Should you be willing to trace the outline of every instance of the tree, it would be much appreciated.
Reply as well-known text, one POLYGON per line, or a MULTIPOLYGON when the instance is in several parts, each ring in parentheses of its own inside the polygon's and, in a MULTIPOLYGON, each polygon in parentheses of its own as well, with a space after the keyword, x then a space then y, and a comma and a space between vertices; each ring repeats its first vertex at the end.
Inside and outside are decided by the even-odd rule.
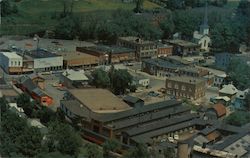
POLYGON ((163 32, 163 37, 164 39, 168 39, 171 38, 173 33, 174 33, 175 27, 171 13, 165 20, 160 23, 160 28, 163 30, 164 34, 163 32))
POLYGON ((232 59, 228 67, 227 72, 229 75, 231 79, 238 89, 240 89, 245 90, 245 89, 250 87, 250 70, 249 72, 250 67, 244 59, 232 59))
POLYGON ((111 85, 112 85, 112 89, 115 94, 124 94, 127 88, 128 89, 129 89, 131 84, 132 84, 132 81, 133 77, 129 74, 127 70, 114 70, 112 78, 113 79, 111 85))
POLYGON ((63 18, 67 16, 72 14, 73 12, 74 0, 62 0, 61 3, 62 1, 63 9, 61 15, 62 19, 63 18))
POLYGON ((249 112, 241 111, 237 111, 231 114, 227 117, 226 117, 224 121, 229 124, 237 126, 241 126, 246 124, 250 122, 250 117, 249 112))
POLYGON ((33 157, 37 155, 40 152, 41 146, 42 137, 40 132, 38 128, 32 127, 28 127, 26 120, 25 120, 9 110, 7 110, 1 117, 1 124, 0 141, 1 139, 0 147, 1 155, 5 157, 33 157))
POLYGON ((48 147, 49 152, 53 152, 58 151, 64 154, 72 155, 77 156, 79 153, 79 148, 81 145, 81 138, 72 127, 66 124, 56 121, 50 123, 48 129, 49 127, 48 135, 47 133, 46 140, 46 144, 48 147))
POLYGON ((246 99, 245 99, 248 110, 250 111, 250 92, 248 92, 247 96, 246 94, 246 99))
POLYGON ((106 141, 105 142, 103 145, 103 157, 106 158, 110 158, 110 152, 116 152, 116 149, 117 151, 120 147, 120 144, 118 143, 119 142, 113 139, 110 139, 106 141))
POLYGON ((34 108, 35 108, 34 104, 31 102, 30 97, 30 96, 24 93, 20 95, 19 95, 17 99, 17 106, 23 108, 24 111, 26 115, 30 116, 31 118, 33 111, 34 113, 34 108))
POLYGON ((2 97, 1 99, 0 97, 0 109, 1 115, 7 111, 8 107, 8 103, 6 99, 4 98, 6 97, 2 97))
POLYGON ((103 69, 99 68, 100 69, 96 69, 92 74, 93 78, 93 85, 94 85, 99 88, 105 88, 109 87, 110 83, 110 79, 107 72, 106 73, 103 69))
POLYGON ((135 148, 131 148, 128 152, 129 153, 125 154, 124 158, 143 158, 141 157, 145 158, 149 158, 150 156, 150 155, 148 151, 146 146, 142 144, 138 144, 135 148))
POLYGON ((32 127, 26 127, 21 136, 20 135, 16 141, 17 144, 19 144, 18 146, 18 150, 24 155, 28 156, 29 157, 33 157, 40 153, 42 136, 38 128, 32 127))
POLYGON ((143 11, 143 4, 144 0, 135 0, 136 6, 134 10, 135 13, 142 13, 143 11))
POLYGON ((46 124, 51 121, 55 120, 56 118, 56 116, 54 112, 50 109, 46 107, 42 107, 38 112, 38 115, 40 119, 41 123, 46 124))
POLYGON ((86 155, 84 155, 88 158, 98 158, 102 157, 100 150, 97 145, 88 143, 88 144, 85 145, 86 155))
POLYGON ((48 153, 42 153, 37 156, 39 158, 74 158, 69 155, 66 155, 59 152, 52 152, 48 153))

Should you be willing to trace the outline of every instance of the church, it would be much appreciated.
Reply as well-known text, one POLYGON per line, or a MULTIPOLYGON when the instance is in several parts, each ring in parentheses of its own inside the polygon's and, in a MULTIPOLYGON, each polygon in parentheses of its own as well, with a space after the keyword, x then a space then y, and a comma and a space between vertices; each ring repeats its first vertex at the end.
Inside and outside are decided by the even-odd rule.
POLYGON ((208 21, 207 8, 207 4, 206 2, 205 13, 203 24, 200 25, 200 30, 198 31, 194 31, 193 36, 193 42, 200 45, 200 49, 201 51, 205 51, 208 52, 209 50, 209 46, 211 42, 211 40, 209 36, 209 30, 208 21))

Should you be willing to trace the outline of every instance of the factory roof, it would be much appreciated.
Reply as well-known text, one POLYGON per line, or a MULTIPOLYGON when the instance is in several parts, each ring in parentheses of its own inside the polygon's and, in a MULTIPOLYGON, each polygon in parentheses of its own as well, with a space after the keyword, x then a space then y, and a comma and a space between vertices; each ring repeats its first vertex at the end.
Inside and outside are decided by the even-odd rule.
POLYGON ((78 100, 84 105, 90 109, 94 112, 100 113, 111 112, 116 112, 130 109, 131 107, 119 98, 109 91, 104 89, 70 89, 69 92, 78 100))
POLYGON ((25 54, 33 58, 45 58, 56 57, 60 56, 60 55, 53 53, 43 49, 36 49, 38 50, 33 50, 25 54))
POLYGON ((172 77, 167 77, 167 80, 175 81, 180 82, 191 84, 196 84, 205 83, 204 79, 191 77, 185 76, 180 76, 182 77, 176 76, 170 76, 172 77))
POLYGON ((117 46, 111 45, 112 46, 106 45, 97 45, 95 46, 86 48, 84 49, 95 51, 101 53, 110 53, 114 54, 127 53, 133 53, 135 50, 129 48, 117 46))

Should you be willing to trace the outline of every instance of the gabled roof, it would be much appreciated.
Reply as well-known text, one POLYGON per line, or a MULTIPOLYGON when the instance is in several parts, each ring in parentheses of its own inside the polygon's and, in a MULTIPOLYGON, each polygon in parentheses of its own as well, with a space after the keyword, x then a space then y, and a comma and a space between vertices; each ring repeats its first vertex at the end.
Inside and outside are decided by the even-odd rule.
POLYGON ((127 95, 129 96, 126 96, 122 99, 126 102, 133 103, 134 104, 138 102, 145 102, 141 99, 136 97, 131 96, 127 95))
POLYGON ((236 87, 232 84, 227 84, 229 85, 224 85, 222 89, 218 91, 221 93, 228 94, 232 95, 237 93, 238 91, 236 87))
POLYGON ((71 70, 67 70, 63 72, 63 76, 64 76, 70 80, 73 81, 87 81, 88 79, 89 78, 85 75, 83 70, 77 71, 73 70, 69 69, 71 70))
POLYGON ((218 103, 220 104, 215 104, 213 107, 213 108, 216 112, 218 117, 222 117, 222 116, 226 115, 226 107, 222 104, 218 103))

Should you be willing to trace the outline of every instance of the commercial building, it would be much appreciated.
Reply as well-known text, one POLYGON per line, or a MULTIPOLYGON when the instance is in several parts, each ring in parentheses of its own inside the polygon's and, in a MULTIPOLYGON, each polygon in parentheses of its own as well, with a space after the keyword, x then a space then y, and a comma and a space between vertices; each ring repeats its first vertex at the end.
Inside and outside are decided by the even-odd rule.
POLYGON ((150 85, 150 79, 145 77, 146 76, 136 75, 138 76, 134 76, 133 79, 133 83, 137 86, 139 86, 146 87, 150 85))
POLYGON ((195 100, 204 96, 205 94, 206 88, 206 84, 204 80, 196 78, 188 77, 181 77, 177 76, 175 77, 167 77, 166 80, 166 90, 167 94, 174 96, 178 98, 186 98, 195 100))
POLYGON ((34 50, 26 53, 25 55, 28 60, 29 58, 29 61, 33 62, 33 66, 34 70, 38 72, 45 71, 52 71, 61 70, 63 67, 63 56, 58 55, 42 49, 37 49, 39 50, 34 50))
POLYGON ((218 69, 219 68, 223 70, 226 70, 228 67, 234 55, 230 53, 216 53, 215 56, 215 65, 218 69))
POLYGON ((2 68, 3 68, 6 73, 13 74, 18 74, 22 73, 23 63, 23 58, 16 53, 14 52, 0 52, 0 64, 2 68))
POLYGON ((202 77, 208 75, 209 73, 207 70, 193 66, 187 66, 189 65, 188 62, 180 61, 175 60, 169 57, 168 58, 160 57, 162 58, 150 59, 146 59, 142 61, 142 71, 146 72, 149 74, 157 76, 164 77, 173 75, 177 75, 195 77, 202 77))
POLYGON ((152 41, 146 41, 137 37, 133 37, 129 36, 131 37, 119 37, 117 41, 117 45, 120 46, 130 48, 135 50, 135 55, 136 59, 140 61, 144 58, 149 58, 156 57, 157 55, 157 51, 158 51, 156 43, 152 41))
POLYGON ((135 60, 135 50, 133 49, 128 48, 120 46, 115 46, 101 45, 97 45, 93 47, 77 47, 77 51, 97 57, 99 61, 99 64, 118 63, 122 62, 126 62, 135 60))
POLYGON ((157 55, 159 57, 164 56, 162 57, 171 56, 173 52, 173 46, 165 44, 158 44, 157 47, 158 50, 157 55))
POLYGON ((173 54, 175 55, 179 55, 184 56, 190 54, 191 54, 200 50, 200 45, 198 44, 187 41, 176 39, 178 40, 171 40, 167 41, 168 44, 173 45, 173 54))
POLYGON ((75 51, 77 52, 70 52, 58 53, 58 54, 63 56, 63 65, 64 69, 81 68, 85 69, 89 69, 93 67, 98 65, 99 63, 99 58, 93 55, 86 54, 86 53, 79 52, 75 51))

